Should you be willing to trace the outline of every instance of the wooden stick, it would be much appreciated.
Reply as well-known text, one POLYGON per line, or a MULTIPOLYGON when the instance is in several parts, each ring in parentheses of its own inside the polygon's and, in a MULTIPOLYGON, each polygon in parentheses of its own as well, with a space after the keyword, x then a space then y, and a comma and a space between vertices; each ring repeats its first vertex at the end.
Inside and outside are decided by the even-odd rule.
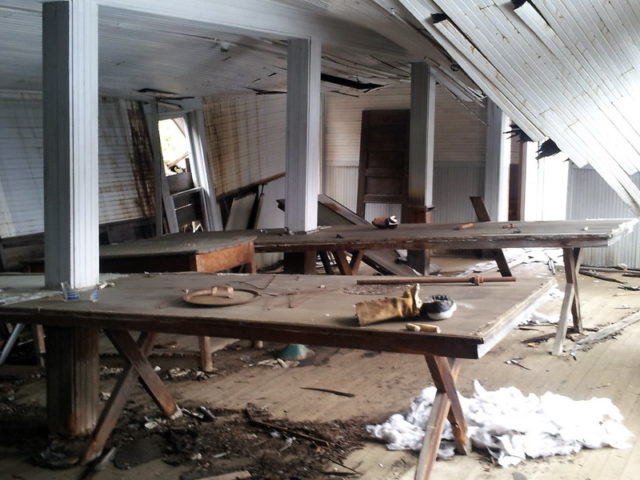
POLYGON ((471 222, 472 223, 467 223, 459 225, 460 226, 455 227, 455 230, 463 230, 471 228, 475 226, 475 223, 471 222))
POLYGON ((436 325, 427 324, 421 323, 406 323, 406 329, 412 331, 419 332, 423 332, 440 333, 440 327, 436 325))
POLYGON ((579 272, 582 275, 588 276, 594 278, 605 281, 613 282, 623 284, 628 283, 615 278, 603 275, 598 274, 592 271, 584 269, 580 269, 579 272))
POLYGON ((284 427, 254 419, 248 409, 245 409, 244 412, 247 418, 250 423, 263 428, 277 430, 287 433, 291 435, 306 439, 311 441, 317 443, 321 444, 325 446, 329 446, 329 441, 316 437, 284 427))
POLYGON ((418 283, 423 284, 452 283, 471 283, 477 285, 489 282, 512 282, 516 281, 516 277, 509 276, 501 277, 486 277, 479 275, 467 277, 388 277, 376 279, 363 279, 357 280, 357 285, 385 285, 408 284, 414 284, 418 283))

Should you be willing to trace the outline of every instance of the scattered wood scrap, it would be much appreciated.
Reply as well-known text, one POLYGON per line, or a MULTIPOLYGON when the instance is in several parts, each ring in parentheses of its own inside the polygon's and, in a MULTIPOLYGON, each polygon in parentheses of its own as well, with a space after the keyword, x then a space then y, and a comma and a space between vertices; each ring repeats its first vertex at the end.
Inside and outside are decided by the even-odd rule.
POLYGON ((218 475, 203 477, 197 480, 244 480, 252 478, 250 471, 243 470, 245 471, 239 471, 218 475))
POLYGON ((527 344, 532 343, 538 343, 546 341, 554 337, 555 337, 556 333, 554 332, 550 332, 552 333, 547 333, 540 335, 539 335, 522 340, 521 343, 527 344))
POLYGON ((578 351, 605 340, 617 334, 625 328, 640 321, 640 312, 636 312, 611 325, 605 327, 596 332, 589 335, 576 343, 576 344, 572 350, 572 352, 578 351))
POLYGON ((605 281, 618 283, 622 284, 626 284, 627 283, 623 281, 609 276, 599 274, 592 270, 589 270, 581 268, 579 271, 580 274, 601 280, 605 281))
POLYGON ((334 394, 334 395, 348 397, 355 397, 355 394, 335 390, 331 389, 316 387, 299 387, 302 389, 315 391, 334 394))
POLYGON ((264 428, 270 430, 274 430, 283 432, 293 436, 306 439, 318 444, 326 446, 329 446, 329 442, 327 440, 316 437, 299 431, 290 429, 285 427, 255 419, 252 415, 249 409, 245 409, 244 412, 246 417, 250 424, 264 428))

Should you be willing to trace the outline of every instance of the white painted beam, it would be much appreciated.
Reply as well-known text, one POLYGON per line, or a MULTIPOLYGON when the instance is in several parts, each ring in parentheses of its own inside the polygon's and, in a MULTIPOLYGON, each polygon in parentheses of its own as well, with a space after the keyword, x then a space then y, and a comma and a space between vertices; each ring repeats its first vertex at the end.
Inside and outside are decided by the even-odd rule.
POLYGON ((433 173, 434 151, 435 105, 435 80, 431 74, 429 66, 423 62, 411 63, 411 96, 409 174, 408 183, 408 199, 410 204, 415 207, 421 207, 425 209, 433 206, 433 173))
POLYGON ((98 133, 98 10, 94 0, 71 0, 47 3, 43 7, 43 98, 45 218, 45 279, 47 287, 58 287, 63 280, 76 288, 86 287, 97 284, 99 273, 98 133))
POLYGON ((155 194, 156 228, 156 236, 160 236, 164 234, 163 221, 166 218, 168 233, 176 233, 179 231, 173 198, 171 197, 165 171, 158 123, 160 119, 158 102, 154 100, 149 105, 149 110, 145 118, 150 139, 153 161, 154 189, 155 194))
POLYGON ((495 103, 488 99, 486 110, 486 151, 484 189, 484 201, 491 219, 495 221, 508 221, 509 178, 510 150, 507 146, 506 136, 503 132, 507 131, 507 122, 504 114, 495 103))
POLYGON ((202 100, 198 99, 194 109, 186 114, 186 122, 188 130, 189 144, 191 164, 193 168, 194 179, 197 186, 202 187, 205 205, 204 208, 208 229, 214 231, 223 231, 222 218, 220 208, 217 201, 211 168, 208 162, 207 156, 208 146, 205 133, 205 128, 204 117, 202 109, 202 100))
POLYGON ((317 8, 305 2, 288 2, 284 3, 261 0, 183 0, 179 2, 172 2, 153 0, 98 0, 102 6, 128 10, 132 12, 178 18, 187 21, 210 23, 220 31, 276 38, 312 38, 335 45, 366 52, 376 51, 384 55, 406 55, 406 49, 378 33, 374 29, 353 23, 319 12, 317 8))
POLYGON ((288 47, 287 94, 287 135, 285 195, 286 199, 285 226, 293 231, 307 231, 317 227, 317 199, 319 187, 320 137, 321 109, 321 90, 320 83, 321 47, 320 42, 314 39, 290 39, 288 47))

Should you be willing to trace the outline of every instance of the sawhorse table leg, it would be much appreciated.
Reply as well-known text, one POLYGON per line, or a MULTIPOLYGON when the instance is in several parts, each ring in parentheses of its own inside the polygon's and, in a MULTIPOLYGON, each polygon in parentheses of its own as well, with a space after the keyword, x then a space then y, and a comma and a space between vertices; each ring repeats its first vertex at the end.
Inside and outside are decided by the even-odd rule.
POLYGON ((452 426, 457 453, 468 454, 470 450, 470 443, 467 433, 467 426, 457 392, 455 381, 459 373, 461 363, 459 359, 449 359, 445 357, 426 355, 427 364, 437 390, 425 431, 425 435, 416 470, 415 480, 427 480, 435 463, 446 419, 448 418, 452 426))
POLYGON ((123 330, 106 330, 105 332, 113 344, 128 362, 101 414, 95 429, 88 444, 82 459, 84 465, 99 456, 114 427, 138 379, 142 381, 144 387, 164 413, 171 419, 180 417, 182 413, 148 360, 156 334, 148 332, 142 332, 135 343, 129 333, 123 330))
POLYGON ((581 261, 581 248, 564 248, 563 255, 566 281, 563 304, 562 305, 558 327, 552 351, 553 355, 558 355, 562 353, 564 340, 567 332, 570 311, 573 318, 573 323, 575 332, 582 333, 582 321, 580 307, 580 301, 578 287, 578 277, 581 261))

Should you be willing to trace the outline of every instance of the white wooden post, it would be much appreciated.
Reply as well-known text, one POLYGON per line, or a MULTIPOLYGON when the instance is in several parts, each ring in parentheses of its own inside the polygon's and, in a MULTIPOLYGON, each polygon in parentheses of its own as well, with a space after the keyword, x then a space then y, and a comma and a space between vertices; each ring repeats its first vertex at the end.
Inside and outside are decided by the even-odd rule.
POLYGON ((321 98, 320 80, 321 70, 321 45, 317 39, 290 39, 288 44, 287 101, 287 137, 285 194, 286 201, 285 226, 293 231, 307 231, 317 227, 317 201, 319 190, 321 98))
POLYGON ((416 219, 408 219, 413 222, 421 217, 420 213, 433 206, 433 183, 435 108, 435 78, 431 75, 429 65, 423 62, 411 63, 411 102, 410 125, 410 145, 408 191, 409 203, 418 210, 416 219))
MULTIPOLYGON (((409 164, 408 175, 408 202, 403 207, 403 215, 402 222, 407 223, 427 223, 431 221, 429 209, 433 206, 434 131, 435 123, 435 79, 431 74, 429 65, 423 62, 411 63, 411 101, 410 124, 409 164)), ((423 274, 428 273, 429 262, 428 253, 424 250, 408 251, 408 265, 423 274)))
POLYGON ((507 129, 506 117, 497 105, 487 98, 486 117, 487 122, 486 139, 486 160, 485 167, 484 200, 486 207, 491 219, 495 221, 508 221, 509 179, 510 150, 504 133, 507 129))
POLYGON ((88 287, 97 283, 99 274, 98 135, 98 25, 97 6, 94 1, 69 0, 43 4, 43 95, 44 167, 45 273, 46 285, 59 288, 61 282, 66 281, 73 287, 88 287))
POLYGON ((186 121, 189 134, 189 143, 191 163, 193 169, 193 173, 198 186, 202 188, 204 195, 204 207, 208 225, 210 230, 217 231, 223 231, 221 211, 216 197, 212 173, 207 157, 208 147, 201 99, 199 99, 195 108, 186 115, 186 121))
MULTIPOLYGON (((98 125, 98 7, 94 0, 68 0, 43 4, 43 84, 45 259, 45 280, 48 287, 58 287, 63 280, 76 288, 88 287, 97 284, 99 277, 98 125)), ((97 420, 97 400, 99 384, 98 365, 98 333, 96 328, 89 327, 57 328, 47 328, 47 406, 50 429, 55 433, 79 435, 91 432, 97 420)))
POLYGON ((165 172, 158 124, 159 120, 159 109, 157 100, 153 100, 149 106, 149 111, 146 116, 147 128, 149 134, 153 160, 154 189, 155 193, 156 225, 156 236, 160 236, 164 234, 163 223, 163 218, 166 218, 169 233, 175 233, 179 231, 174 202, 170 194, 165 172))

